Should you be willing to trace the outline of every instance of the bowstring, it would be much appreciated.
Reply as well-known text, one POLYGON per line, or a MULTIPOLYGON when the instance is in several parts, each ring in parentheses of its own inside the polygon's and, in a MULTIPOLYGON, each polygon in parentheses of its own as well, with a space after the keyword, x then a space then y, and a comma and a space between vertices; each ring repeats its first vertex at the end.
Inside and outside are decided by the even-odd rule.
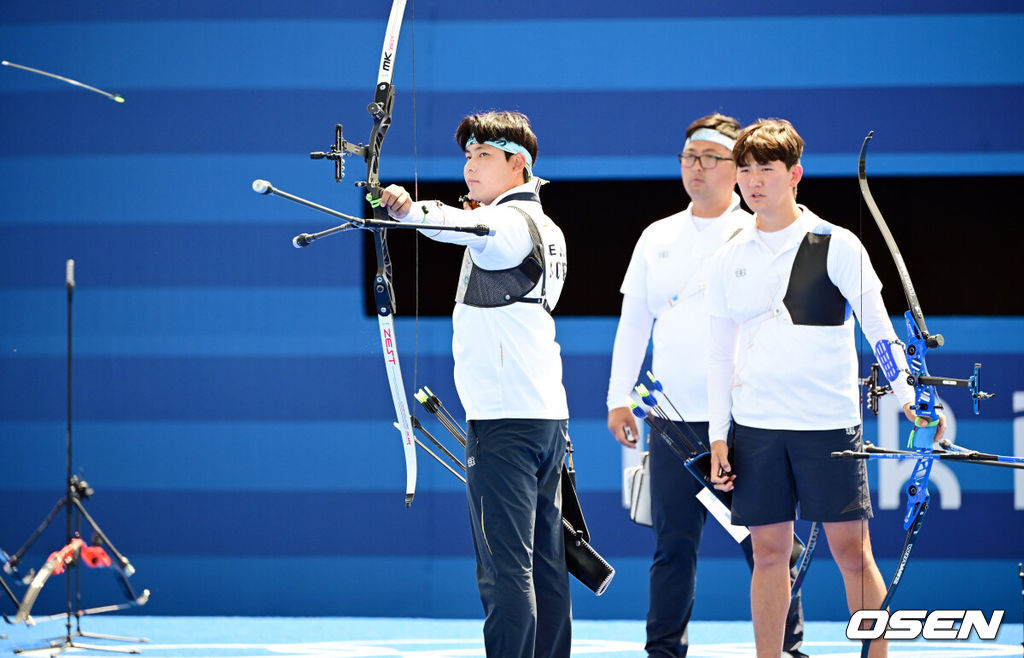
MULTIPOLYGON (((418 368, 420 301, 420 231, 414 231, 414 324, 413 391, 418 390, 418 368)), ((411 8, 412 48, 412 127, 413 139, 414 189, 413 198, 419 201, 418 180, 418 167, 416 89, 415 40, 416 31, 415 6, 415 0, 412 1, 411 8)))
MULTIPOLYGON (((860 305, 858 319, 861 325, 858 339, 857 364, 858 380, 864 368, 862 363, 865 334, 863 325, 864 281, 864 256, 866 249, 863 244, 864 233, 863 228, 864 202, 860 193, 858 180, 857 200, 858 214, 858 233, 861 244, 861 253, 859 259, 859 273, 860 305)), ((867 529, 868 519, 861 519, 861 549, 860 553, 861 561, 861 606, 865 607, 865 583, 864 578, 866 561, 865 561, 864 546, 868 531, 867 529)), ((862 399, 859 408, 861 424, 862 449, 864 441, 864 404, 862 399)), ((870 488, 868 494, 870 501, 870 488)))

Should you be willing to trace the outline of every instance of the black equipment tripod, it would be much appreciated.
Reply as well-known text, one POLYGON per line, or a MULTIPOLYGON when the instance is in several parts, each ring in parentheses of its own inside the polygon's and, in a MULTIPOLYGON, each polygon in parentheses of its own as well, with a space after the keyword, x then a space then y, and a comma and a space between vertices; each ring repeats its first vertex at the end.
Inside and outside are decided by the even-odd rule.
MULTIPOLYGON (((81 630, 81 616, 112 611, 146 604, 150 593, 148 589, 137 597, 127 579, 134 573, 134 568, 126 557, 117 550, 85 508, 82 501, 93 495, 93 490, 87 482, 72 474, 72 302, 74 287, 74 260, 68 260, 66 264, 67 316, 67 420, 66 439, 67 463, 66 493, 58 501, 41 524, 18 551, 11 556, 5 556, 4 571, 10 574, 16 573, 18 564, 30 548, 63 508, 66 514, 66 543, 63 549, 54 553, 38 572, 30 572, 24 579, 28 584, 28 590, 20 602, 11 590, 4 583, 4 589, 18 608, 14 620, 4 619, 12 623, 35 623, 29 613, 42 588, 55 570, 59 573, 64 568, 68 568, 66 612, 49 618, 66 617, 66 632, 64 636, 47 640, 53 655, 72 648, 125 653, 141 653, 138 649, 77 643, 76 638, 88 638, 127 642, 147 642, 148 639, 86 633, 81 630), (93 529, 95 545, 104 547, 114 556, 109 565, 117 570, 120 581, 129 600, 127 603, 83 610, 81 604, 81 587, 80 570, 85 546, 81 539, 82 519, 93 529), (74 568, 75 575, 73 588, 70 569, 74 568), (76 620, 73 633, 72 617, 76 620)), ((39 648, 15 649, 15 653, 35 650, 39 648)))

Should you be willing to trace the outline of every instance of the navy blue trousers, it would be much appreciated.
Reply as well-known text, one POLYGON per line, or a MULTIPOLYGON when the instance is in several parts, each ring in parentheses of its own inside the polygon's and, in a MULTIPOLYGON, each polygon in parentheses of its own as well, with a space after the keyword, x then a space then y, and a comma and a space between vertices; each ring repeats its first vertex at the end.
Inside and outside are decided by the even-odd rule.
MULTIPOLYGON (((649 656, 686 656, 688 648, 687 627, 694 605, 698 551, 706 518, 706 509, 695 497, 702 485, 686 470, 683 462, 658 434, 652 433, 649 444, 650 489, 652 501, 652 518, 656 539, 655 553, 650 570, 650 595, 647 619, 647 642, 645 647, 649 656)), ((803 616, 799 593, 790 609, 783 646, 786 651, 798 655, 803 636, 803 616)), ((689 423, 704 443, 708 443, 708 422, 689 423)), ((753 568, 752 544, 747 540, 740 545, 749 566, 753 568)), ((682 423, 677 423, 682 433, 688 432, 682 423)))
POLYGON ((484 633, 486 655, 493 658, 568 658, 571 644, 571 604, 562 525, 560 477, 566 448, 567 420, 505 419, 470 421, 466 448, 468 508, 477 563, 478 586, 485 614, 484 633))

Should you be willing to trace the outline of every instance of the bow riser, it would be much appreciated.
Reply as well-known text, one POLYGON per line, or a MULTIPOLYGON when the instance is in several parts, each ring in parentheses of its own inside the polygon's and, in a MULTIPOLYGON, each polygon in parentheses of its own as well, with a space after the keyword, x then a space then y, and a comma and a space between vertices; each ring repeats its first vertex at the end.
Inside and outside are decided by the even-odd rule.
POLYGON ((905 491, 907 495, 908 502, 903 526, 905 530, 909 530, 923 507, 927 505, 930 498, 927 486, 934 460, 926 457, 931 453, 930 449, 917 451, 923 455, 916 462, 905 491))
MULTIPOLYGON (((926 358, 929 347, 925 336, 912 312, 908 311, 905 315, 909 339, 906 345, 906 353, 910 375, 908 383, 915 388, 915 413, 931 422, 938 418, 936 403, 937 396, 935 386, 922 378, 931 377, 926 364, 926 358)), ((912 436, 908 448, 932 448, 931 436, 923 436, 928 432, 921 432, 923 428, 919 428, 912 436)))
MULTIPOLYGON (((378 83, 373 103, 368 106, 367 110, 374 118, 374 125, 369 139, 370 147, 366 156, 367 170, 366 179, 363 183, 374 200, 380 196, 379 179, 379 168, 380 152, 387 132, 391 124, 391 116, 394 100, 395 89, 389 82, 378 83)), ((388 219, 386 210, 374 205, 374 218, 379 219, 388 219)))

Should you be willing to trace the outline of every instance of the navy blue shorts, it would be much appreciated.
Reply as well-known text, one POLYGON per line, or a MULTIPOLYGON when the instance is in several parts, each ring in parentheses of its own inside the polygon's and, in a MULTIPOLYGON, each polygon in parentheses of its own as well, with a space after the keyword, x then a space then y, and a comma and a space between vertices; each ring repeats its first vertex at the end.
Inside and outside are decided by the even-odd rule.
POLYGON ((832 459, 832 451, 861 450, 863 444, 861 426, 834 430, 802 431, 753 428, 734 423, 732 464, 736 477, 732 501, 732 523, 739 525, 767 525, 796 519, 799 505, 799 519, 823 522, 839 522, 871 518, 872 513, 865 461, 832 459))

